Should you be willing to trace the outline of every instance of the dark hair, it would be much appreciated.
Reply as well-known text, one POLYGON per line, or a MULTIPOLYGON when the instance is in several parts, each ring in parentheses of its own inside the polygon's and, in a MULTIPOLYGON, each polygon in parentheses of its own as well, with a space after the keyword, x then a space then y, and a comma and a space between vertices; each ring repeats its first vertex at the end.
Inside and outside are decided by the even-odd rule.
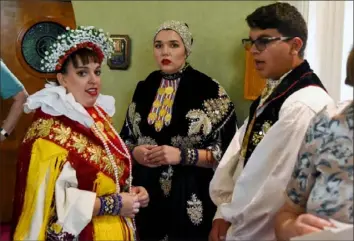
POLYGON ((86 48, 82 48, 80 49, 79 49, 68 56, 62 65, 62 68, 57 72, 59 73, 66 74, 67 72, 69 63, 72 62, 73 66, 76 68, 80 67, 79 66, 79 59, 83 65, 85 65, 92 61, 95 63, 100 63, 99 57, 98 57, 97 53, 90 49, 86 48))
POLYGON ((303 17, 297 9, 293 6, 288 3, 278 2, 270 5, 260 7, 254 11, 254 12, 247 16, 246 20, 250 28, 258 28, 263 30, 272 28, 277 29, 279 33, 286 37, 299 37, 303 41, 303 45, 299 52, 299 57, 304 57, 304 52, 307 44, 308 32, 307 25, 303 17))
POLYGON ((347 63, 347 71, 346 78, 345 82, 350 85, 353 86, 354 82, 354 44, 348 56, 347 63))
MULTIPOLYGON (((100 63, 97 53, 90 49, 86 48, 81 48, 74 52, 69 55, 66 59, 62 65, 62 68, 58 71, 55 72, 57 73, 66 74, 67 72, 69 63, 72 62, 74 67, 76 68, 80 67, 77 65, 79 64, 78 61, 80 59, 82 64, 84 65, 88 64, 92 59, 94 62, 95 63, 100 63)), ((60 85, 59 81, 56 79, 52 80, 47 80, 47 82, 54 82, 58 85, 60 85)))

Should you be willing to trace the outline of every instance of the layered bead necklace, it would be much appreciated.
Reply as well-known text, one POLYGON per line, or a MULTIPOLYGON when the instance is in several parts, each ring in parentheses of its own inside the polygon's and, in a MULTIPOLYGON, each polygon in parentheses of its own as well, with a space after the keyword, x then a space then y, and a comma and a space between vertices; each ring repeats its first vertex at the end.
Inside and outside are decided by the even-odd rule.
MULTIPOLYGON (((113 168, 115 181, 116 181, 116 193, 120 193, 121 188, 120 188, 118 171, 118 167, 110 150, 109 145, 114 149, 121 155, 129 160, 129 175, 128 179, 129 193, 131 193, 132 187, 132 159, 129 151, 120 136, 115 129, 107 119, 106 117, 96 105, 94 107, 100 117, 109 125, 109 127, 113 132, 118 139, 124 151, 123 153, 110 139, 105 137, 105 135, 98 126, 96 122, 94 122, 92 129, 94 133, 100 140, 102 142, 106 152, 109 160, 113 168)), ((136 240, 135 236, 135 232, 136 228, 134 219, 132 219, 134 232, 134 240, 136 240)))
POLYGON ((185 66, 176 73, 172 74, 169 74, 161 72, 162 78, 153 103, 148 116, 148 121, 147 119, 149 125, 154 125, 156 132, 160 132, 164 126, 169 126, 171 122, 172 116, 172 109, 177 90, 183 73, 190 64, 186 63, 185 66))

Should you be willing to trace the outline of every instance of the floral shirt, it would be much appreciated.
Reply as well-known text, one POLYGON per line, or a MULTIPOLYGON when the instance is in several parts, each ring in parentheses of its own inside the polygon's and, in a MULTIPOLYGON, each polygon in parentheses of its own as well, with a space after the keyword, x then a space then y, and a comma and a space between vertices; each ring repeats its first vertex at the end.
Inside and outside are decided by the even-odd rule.
POLYGON ((353 223, 353 152, 354 106, 353 102, 342 103, 341 108, 331 107, 327 107, 314 118, 307 132, 296 164, 290 181, 286 191, 289 201, 298 208, 309 213, 325 218, 330 218, 347 223, 353 223))

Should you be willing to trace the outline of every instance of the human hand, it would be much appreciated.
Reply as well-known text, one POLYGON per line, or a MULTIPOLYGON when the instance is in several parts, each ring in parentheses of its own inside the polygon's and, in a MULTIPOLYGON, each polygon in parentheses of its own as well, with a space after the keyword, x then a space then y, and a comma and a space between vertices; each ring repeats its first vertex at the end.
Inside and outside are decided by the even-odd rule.
POLYGON ((132 154, 134 158, 139 164, 144 165, 150 167, 157 167, 161 165, 159 165, 147 163, 147 159, 146 156, 149 150, 156 146, 150 145, 140 145, 136 147, 133 150, 132 154))
POLYGON ((224 241, 226 238, 226 234, 228 230, 231 225, 231 223, 224 220, 225 219, 217 218, 219 219, 215 219, 212 224, 212 228, 210 233, 209 236, 209 241, 224 241))
POLYGON ((334 225, 330 222, 324 219, 318 217, 314 215, 308 213, 299 215, 295 221, 293 221, 293 225, 294 229, 297 234, 297 236, 301 236, 309 233, 321 231, 326 227, 334 227, 334 225))
POLYGON ((147 161, 149 164, 170 165, 175 165, 180 163, 181 159, 181 153, 180 149, 170 146, 164 145, 162 146, 158 146, 154 147, 147 152, 147 161))
POLYGON ((147 191, 144 187, 140 186, 134 186, 136 187, 132 187, 132 192, 136 194, 137 194, 139 203, 141 207, 147 207, 149 202, 149 196, 147 191))
POLYGON ((137 213, 139 212, 140 204, 138 200, 138 195, 124 192, 119 194, 121 196, 122 200, 122 206, 120 210, 119 215, 127 217, 134 218, 137 213))

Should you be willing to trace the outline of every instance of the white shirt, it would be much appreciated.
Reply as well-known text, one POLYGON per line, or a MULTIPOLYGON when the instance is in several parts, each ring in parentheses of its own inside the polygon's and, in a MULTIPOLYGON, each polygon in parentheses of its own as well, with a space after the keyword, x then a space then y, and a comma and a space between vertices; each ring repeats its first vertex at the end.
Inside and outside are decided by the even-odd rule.
MULTIPOLYGON (((275 214, 284 202, 283 194, 292 172, 300 146, 311 119, 328 104, 334 102, 331 98, 323 89, 313 86, 309 86, 294 93, 286 99, 279 112, 279 119, 269 130, 252 153, 245 167, 243 161, 240 157, 240 151, 248 120, 248 118, 236 133, 221 161, 210 184, 210 194, 213 201, 218 207, 215 218, 222 218, 232 223, 225 240, 275 240, 273 221, 275 214)), ((257 111, 262 112, 265 108, 261 108, 257 111)))

